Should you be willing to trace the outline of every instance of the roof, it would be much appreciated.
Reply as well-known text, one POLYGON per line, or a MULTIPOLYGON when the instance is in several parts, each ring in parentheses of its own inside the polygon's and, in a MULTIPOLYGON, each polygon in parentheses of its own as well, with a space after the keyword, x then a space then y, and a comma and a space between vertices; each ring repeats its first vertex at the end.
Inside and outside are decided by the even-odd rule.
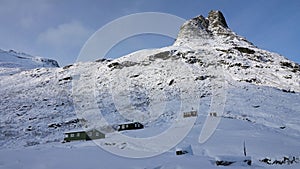
POLYGON ((88 129, 77 129, 64 132, 64 134, 74 133, 83 132, 88 132, 92 130, 98 130, 96 131, 103 133, 99 130, 94 128, 90 128, 88 129))
POLYGON ((117 124, 118 125, 123 125, 126 124, 124 125, 129 124, 143 124, 139 122, 127 122, 129 123, 125 123, 117 124))

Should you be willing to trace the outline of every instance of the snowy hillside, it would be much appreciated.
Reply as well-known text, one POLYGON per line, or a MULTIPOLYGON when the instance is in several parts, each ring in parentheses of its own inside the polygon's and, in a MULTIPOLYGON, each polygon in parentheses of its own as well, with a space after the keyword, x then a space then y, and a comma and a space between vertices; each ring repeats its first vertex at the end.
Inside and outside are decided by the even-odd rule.
POLYGON ((214 163, 221 158, 236 160, 243 156, 243 143, 245 142, 247 154, 252 160, 252 166, 236 163, 227 168, 300 168, 300 66, 278 54, 259 49, 245 39, 230 30, 221 12, 212 11, 207 18, 199 16, 187 21, 181 28, 177 39, 174 45, 159 49, 138 51, 112 61, 103 59, 94 62, 78 63, 60 68, 40 68, 24 71, 10 75, 4 73, 0 78, 0 148, 0 168, 6 169, 25 168, 98 168, 124 168, 149 169, 208 168, 221 168, 214 163), (97 141, 62 143, 64 132, 76 129, 98 127, 106 134, 106 138, 97 141), (215 132, 205 143, 199 143, 199 138, 208 118, 220 120, 215 132), (133 121, 139 121, 145 125, 145 129, 133 131, 125 131, 120 135, 110 127, 113 125, 133 121), (157 153, 161 155, 141 159, 120 157, 109 152, 125 156, 134 153, 140 156, 157 153), (193 152, 180 156, 175 155, 176 149, 188 147, 193 152), (183 112, 198 111, 198 116, 185 119, 181 118, 183 112), (153 144, 152 139, 165 138, 158 144, 153 144), (218 111, 215 118, 208 115, 213 111, 218 111), (135 138, 146 141, 141 144, 134 142, 135 138), (177 143, 170 149, 166 143, 177 143), (166 150, 162 155, 161 150, 166 150))
POLYGON ((6 74, 10 74, 22 71, 22 70, 26 70, 35 68, 46 67, 59 67, 58 63, 55 60, 32 56, 25 53, 20 53, 13 50, 7 51, 1 50, 0 48, 0 75, 6 74))

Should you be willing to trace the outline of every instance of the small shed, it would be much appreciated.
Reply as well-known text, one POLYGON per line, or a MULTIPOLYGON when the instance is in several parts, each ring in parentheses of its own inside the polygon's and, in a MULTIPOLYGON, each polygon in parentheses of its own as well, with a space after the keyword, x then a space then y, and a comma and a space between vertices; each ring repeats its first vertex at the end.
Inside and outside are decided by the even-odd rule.
POLYGON ((132 123, 120 124, 115 126, 114 128, 118 131, 129 130, 143 129, 144 127, 144 125, 138 122, 134 122, 132 123))
POLYGON ((89 140, 100 139, 105 138, 105 134, 95 129, 89 129, 91 130, 83 131, 84 130, 75 131, 65 132, 65 134, 64 141, 66 142, 82 140, 87 140, 85 141, 89 140))
POLYGON ((215 112, 210 112, 210 114, 209 115, 213 117, 217 117, 217 113, 215 112))
POLYGON ((182 155, 186 154, 193 155, 193 150, 191 145, 188 146, 184 148, 176 148, 176 155, 182 155))
POLYGON ((184 118, 193 117, 199 116, 198 115, 197 111, 191 111, 189 112, 184 112, 183 115, 184 118))

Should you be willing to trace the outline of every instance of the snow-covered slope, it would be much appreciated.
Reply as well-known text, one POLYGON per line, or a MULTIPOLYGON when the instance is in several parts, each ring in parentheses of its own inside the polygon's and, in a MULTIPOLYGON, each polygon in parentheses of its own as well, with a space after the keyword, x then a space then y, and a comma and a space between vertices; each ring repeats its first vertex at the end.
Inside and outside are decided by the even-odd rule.
MULTIPOLYGON (((281 55, 269 52, 258 48, 229 29, 222 13, 218 11, 212 11, 207 18, 199 16, 188 21, 182 26, 177 39, 173 46, 158 49, 138 51, 113 61, 103 60, 96 62, 78 63, 60 68, 41 68, 24 71, 10 75, 3 74, 0 78, 0 114, 0 148, 0 168, 19 168, 24 165, 28 168, 55 168, 63 166, 65 168, 98 168, 98 164, 106 168, 124 168, 124 164, 130 168, 149 168, 153 169, 176 168, 196 168, 200 166, 207 168, 219 168, 213 163, 216 156, 225 155, 230 157, 234 155, 243 155, 243 142, 246 142, 248 155, 253 159, 253 168, 299 168, 299 163, 277 165, 269 165, 259 161, 268 158, 272 160, 280 160, 285 157, 294 159, 299 162, 300 153, 300 68, 298 64, 288 60, 281 55), (192 130, 188 133, 177 133, 176 135, 188 134, 176 147, 184 147, 191 146, 193 150, 193 155, 175 156, 175 147, 161 155, 147 159, 138 160, 119 157, 102 150, 97 150, 98 146, 90 142, 82 142, 61 144, 65 131, 81 128, 92 127, 100 127, 107 135, 106 139, 97 142, 107 150, 112 149, 124 154, 140 149, 145 151, 154 152, 160 150, 160 145, 150 146, 142 143, 138 145, 126 140, 117 139, 116 132, 112 131, 105 123, 104 119, 111 125, 131 121, 141 121, 145 126, 144 130, 126 131, 121 134, 136 138, 145 138, 155 136, 173 128, 183 128, 187 126, 173 126, 178 120, 180 113, 192 110, 198 110, 198 116, 192 124, 192 130), (217 112, 221 121, 216 131, 208 141, 202 144, 197 141, 207 116, 210 112, 213 98, 217 96, 214 91, 221 89, 225 98, 224 113, 217 112), (88 156, 87 162, 79 155, 83 152, 88 156), (15 157, 20 161, 15 163, 15 157), (113 163, 118 160, 123 163, 113 163), (100 112, 103 118, 99 118, 100 112), (101 162, 96 161, 100 158, 101 162)), ((238 165, 231 168, 242 168, 247 166, 238 165)))
POLYGON ((22 53, 14 51, 15 50, 5 51, 0 49, 0 75, 6 74, 10 74, 22 71, 22 70, 26 70, 31 69, 43 67, 59 67, 58 63, 55 60, 32 56, 25 53, 22 53))

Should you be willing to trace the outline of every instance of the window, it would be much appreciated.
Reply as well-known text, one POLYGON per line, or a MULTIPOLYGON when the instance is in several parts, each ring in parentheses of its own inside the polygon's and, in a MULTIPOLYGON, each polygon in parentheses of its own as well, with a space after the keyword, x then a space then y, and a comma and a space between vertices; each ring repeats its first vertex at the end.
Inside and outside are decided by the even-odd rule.
POLYGON ((93 135, 92 132, 88 132, 88 136, 92 136, 93 135))
POLYGON ((69 137, 74 137, 74 133, 73 133, 69 135, 71 136, 69 137))
POLYGON ((80 137, 80 133, 77 133, 77 137, 80 137))
POLYGON ((96 131, 96 136, 99 137, 99 133, 97 132, 96 131))
POLYGON ((70 136, 67 134, 65 134, 65 138, 68 138, 70 136))

